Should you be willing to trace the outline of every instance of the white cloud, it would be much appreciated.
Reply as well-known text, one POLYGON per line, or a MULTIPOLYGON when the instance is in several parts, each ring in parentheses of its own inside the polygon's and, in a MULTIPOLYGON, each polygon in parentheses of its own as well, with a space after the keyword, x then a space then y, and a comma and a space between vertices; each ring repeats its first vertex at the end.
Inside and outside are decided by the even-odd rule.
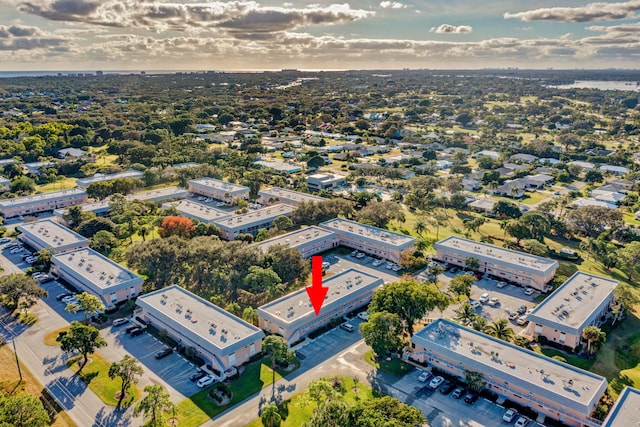
POLYGON ((627 2, 615 3, 602 3, 604 2, 592 3, 578 7, 560 7, 542 8, 526 11, 514 13, 508 12, 504 14, 504 19, 519 19, 523 21, 533 21, 537 20, 567 22, 584 22, 626 19, 637 17, 636 11, 640 11, 640 0, 632 0, 627 2))
POLYGON ((393 1, 383 1, 380 3, 380 7, 384 9, 400 9, 408 7, 404 4, 399 2, 393 1))
POLYGON ((465 25, 455 26, 447 24, 443 24, 437 27, 432 27, 428 32, 437 33, 449 33, 454 34, 471 33, 474 29, 470 26, 465 25))

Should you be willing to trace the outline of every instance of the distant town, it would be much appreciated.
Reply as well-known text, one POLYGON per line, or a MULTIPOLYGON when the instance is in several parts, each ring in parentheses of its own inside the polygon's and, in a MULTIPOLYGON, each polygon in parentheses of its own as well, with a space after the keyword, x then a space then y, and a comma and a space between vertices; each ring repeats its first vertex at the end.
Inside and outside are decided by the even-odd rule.
POLYGON ((20 426, 226 426, 304 427, 393 425, 402 426, 632 426, 640 422, 640 288, 640 75, 628 70, 523 70, 511 68, 479 70, 325 71, 114 73, 103 71, 0 78, 0 306, 0 389, 0 424, 20 426), (329 289, 317 316, 305 288, 311 284, 311 256, 322 256, 322 285, 329 289))

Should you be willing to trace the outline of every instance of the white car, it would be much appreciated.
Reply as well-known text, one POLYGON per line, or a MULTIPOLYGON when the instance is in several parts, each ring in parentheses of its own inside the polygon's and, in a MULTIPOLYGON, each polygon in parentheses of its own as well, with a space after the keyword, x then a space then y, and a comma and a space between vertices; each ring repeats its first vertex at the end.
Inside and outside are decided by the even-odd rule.
POLYGON ((434 390, 438 388, 444 381, 444 378, 440 376, 437 376, 431 380, 428 386, 432 389, 434 390))
POLYGON ((475 300, 471 301, 470 300, 470 304, 472 308, 476 309, 481 307, 481 303, 479 301, 475 300))
POLYGON ((507 284, 506 282, 500 281, 498 282, 497 282, 496 286, 499 288, 504 288, 507 284))
POLYGON ((377 267, 381 265, 382 264, 382 260, 377 260, 373 261, 372 265, 375 267, 377 267))
POLYGON ((4 244, 10 242, 11 240, 11 238, 5 237, 1 238, 0 239, 0 244, 4 244))
POLYGON ((62 301, 63 303, 68 304, 72 302, 77 302, 77 298, 75 294, 73 294, 63 298, 62 301))
POLYGON ((528 417, 524 416, 521 415, 518 419, 515 424, 515 427, 525 427, 529 422, 530 421, 528 417))
POLYGON ((521 326, 523 326, 528 323, 527 317, 525 316, 521 316, 517 318, 516 323, 521 326))
POLYGON ((511 408, 504 413, 502 420, 509 423, 513 421, 517 415, 518 413, 515 409, 511 408))
POLYGON ((489 294, 488 293, 484 293, 480 296, 479 301, 479 302, 483 304, 488 302, 489 298, 489 294))
POLYGON ((357 254, 356 257, 357 259, 361 259, 365 257, 365 254, 361 252, 357 254))
POLYGON ((210 375, 208 375, 204 377, 197 381, 197 385, 199 388, 203 388, 212 384, 216 382, 217 380, 214 376, 210 375))
POLYGON ((114 319, 112 323, 112 326, 119 326, 125 324, 129 322, 129 320, 125 318, 116 318, 118 319, 114 319))
POLYGON ((418 381, 421 382, 426 382, 432 376, 429 372, 423 371, 418 378, 418 381))
POLYGON ((365 311, 358 313, 357 316, 360 319, 364 321, 368 321, 369 320, 369 316, 367 312, 365 311))
POLYGON ((21 252, 24 251, 24 248, 19 246, 10 250, 11 255, 12 254, 16 254, 21 252))
POLYGON ((494 307, 499 303, 499 299, 497 297, 493 297, 488 301, 488 305, 494 307))
POLYGON ((533 288, 526 288, 524 292, 524 294, 528 296, 532 295, 535 291, 533 288))

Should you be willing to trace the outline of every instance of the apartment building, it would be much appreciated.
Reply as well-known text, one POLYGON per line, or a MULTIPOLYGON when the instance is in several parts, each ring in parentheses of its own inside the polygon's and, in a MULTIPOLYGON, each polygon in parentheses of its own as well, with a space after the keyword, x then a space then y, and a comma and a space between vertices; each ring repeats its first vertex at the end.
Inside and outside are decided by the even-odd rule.
POLYGON ((52 254, 61 253, 71 251, 89 246, 89 240, 75 232, 50 219, 22 224, 16 228, 22 233, 17 237, 26 244, 30 246, 37 251, 44 249, 49 249, 52 254))
POLYGON ((108 309, 123 301, 137 297, 142 291, 143 279, 129 270, 89 248, 84 248, 61 254, 57 254, 52 257, 52 263, 51 272, 81 291, 85 291, 101 298, 104 304, 108 309))
POLYGON ((529 408, 545 416, 561 421, 567 425, 578 427, 586 426, 593 427, 599 426, 600 422, 591 417, 608 384, 606 378, 495 338, 444 319, 438 319, 415 334, 411 340, 415 350, 406 356, 421 363, 427 362, 433 367, 464 379, 466 371, 481 373, 486 388, 502 397, 529 408))
POLYGON ((89 199, 85 190, 76 188, 76 189, 65 190, 56 192, 38 194, 10 199, 0 200, 0 214, 5 218, 12 218, 18 216, 39 213, 49 211, 73 205, 84 203, 89 199))
POLYGON ((618 285, 618 281, 581 272, 576 272, 562 285, 532 311, 528 316, 529 323, 527 329, 527 334, 533 337, 543 336, 551 341, 574 348, 578 347, 582 341, 582 330, 588 326, 599 326, 606 318, 614 301, 614 289, 618 285))
POLYGON ((412 247, 416 238, 402 234, 344 219, 336 218, 319 224, 323 228, 332 231, 338 236, 341 245, 362 251, 385 259, 396 263, 400 263, 400 257, 402 252, 412 247))
POLYGON ((254 244, 265 252, 272 246, 281 245, 299 250, 304 258, 308 258, 316 254, 335 248, 340 245, 340 240, 334 232, 315 226, 310 226, 254 244))
POLYGON ((248 200, 250 196, 250 189, 244 186, 227 182, 212 178, 202 178, 188 181, 189 188, 189 192, 229 203, 239 199, 248 200))
POLYGON ((222 238, 228 240, 234 240, 238 234, 252 234, 254 237, 260 229, 265 228, 267 229, 272 227, 274 219, 281 216, 289 217, 295 208, 291 206, 283 204, 279 204, 248 212, 244 214, 219 219, 213 222, 220 229, 222 238))
POLYGON ((323 281, 323 285, 329 289, 321 310, 318 317, 315 313, 305 288, 291 293, 258 308, 259 322, 259 327, 269 333, 278 334, 284 337, 290 344, 298 341, 319 328, 328 324, 332 319, 340 317, 367 304, 371 301, 374 291, 383 284, 383 279, 356 269, 349 269, 323 281))
POLYGON ((611 410, 603 422, 602 427, 626 427, 637 426, 640 422, 640 390, 628 386, 623 389, 611 410))
POLYGON ((112 180, 118 179, 133 178, 142 179, 145 173, 135 170, 131 169, 126 171, 118 173, 110 174, 95 174, 94 176, 83 178, 79 178, 76 182, 78 186, 82 188, 86 188, 92 184, 100 182, 106 182, 112 180))
POLYGON ((275 203, 284 203, 292 206, 296 206, 304 202, 313 202, 318 203, 327 200, 325 198, 301 192, 277 187, 267 189, 258 191, 258 203, 265 205, 271 205, 275 203))
POLYGON ((219 220, 229 218, 235 215, 233 212, 229 212, 213 208, 209 206, 189 200, 183 200, 176 202, 169 202, 162 205, 162 209, 166 209, 170 207, 175 207, 180 214, 189 218, 194 219, 206 224, 212 224, 219 220))
POLYGON ((260 352, 262 340, 265 335, 263 331, 202 298, 176 285, 175 285, 143 295, 135 301, 142 311, 141 317, 149 324, 160 330, 166 331, 168 335, 182 346, 194 348, 197 354, 224 377, 224 372, 248 362, 250 358, 260 352))
POLYGON ((547 293, 551 289, 547 285, 553 278, 558 267, 557 261, 512 250, 455 236, 450 236, 434 244, 436 251, 436 258, 443 262, 465 268, 469 258, 478 259, 480 266, 479 272, 516 283, 526 287, 530 287, 547 293))

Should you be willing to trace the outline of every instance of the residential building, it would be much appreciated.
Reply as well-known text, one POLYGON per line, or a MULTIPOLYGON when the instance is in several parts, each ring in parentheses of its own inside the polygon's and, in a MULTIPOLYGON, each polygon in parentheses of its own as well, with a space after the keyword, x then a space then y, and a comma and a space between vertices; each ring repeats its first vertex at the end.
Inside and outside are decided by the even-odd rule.
POLYGON ((52 254, 67 252, 89 246, 89 240, 75 232, 63 226, 51 219, 46 219, 40 221, 25 223, 16 228, 22 233, 17 237, 38 252, 43 249, 49 249, 52 254))
POLYGON ((307 185, 310 190, 325 190, 330 188, 334 188, 340 185, 345 182, 345 177, 341 175, 328 173, 319 173, 317 174, 309 175, 307 178, 307 185))
POLYGON ((2 190, 3 191, 9 190, 11 182, 12 181, 8 179, 0 176, 0 187, 2 190))
POLYGON ((39 175, 41 170, 44 169, 55 166, 57 164, 56 163, 48 161, 44 161, 46 162, 36 162, 26 163, 23 165, 23 169, 25 173, 35 175, 39 175))
POLYGON ((567 165, 574 165, 579 167, 587 171, 595 169, 595 165, 593 163, 584 161, 572 161, 567 163, 567 165))
POLYGON ((626 427, 637 426, 640 422, 640 390, 628 386, 623 389, 615 403, 610 410, 608 415, 603 422, 602 427, 626 427))
POLYGON ((574 200, 574 201, 570 203, 569 208, 576 208, 588 206, 595 207, 605 207, 611 209, 615 209, 618 207, 616 204, 595 199, 591 198, 579 198, 574 200))
POLYGON ((485 150, 478 152, 473 156, 476 158, 484 157, 488 157, 494 160, 498 160, 499 159, 501 155, 499 152, 490 150, 485 150))
POLYGON ((108 309, 121 302, 137 297, 142 291, 143 279, 117 263, 89 248, 84 248, 61 254, 57 254, 52 257, 51 273, 63 279, 79 290, 88 292, 99 297, 108 309))
POLYGON ((497 202, 497 200, 490 198, 484 198, 480 199, 476 199, 468 205, 471 209, 477 212, 482 213, 486 215, 494 215, 493 209, 497 202))
POLYGON ((545 174, 535 174, 533 175, 528 175, 523 178, 525 183, 528 188, 533 188, 540 189, 545 187, 553 183, 555 177, 545 174))
POLYGON ((221 230, 221 237, 227 240, 234 240, 238 234, 250 234, 255 236, 260 229, 265 228, 267 229, 272 227, 274 219, 281 216, 289 217, 295 208, 285 204, 278 204, 271 206, 256 210, 251 211, 247 213, 224 218, 219 218, 213 222, 221 230))
POLYGON ((405 356, 422 363, 428 363, 435 368, 464 379, 467 371, 480 373, 486 388, 500 396, 523 406, 528 407, 539 414, 561 421, 569 426, 580 427, 584 426, 595 427, 601 423, 591 416, 608 386, 606 378, 534 352, 444 319, 438 319, 416 333, 411 340, 415 350, 405 356))
POLYGON ((396 263, 400 263, 400 258, 402 251, 412 248, 416 239, 410 236, 382 229, 377 227, 361 224, 357 222, 339 218, 336 218, 319 224, 323 228, 332 231, 338 236, 341 245, 365 252, 396 263))
POLYGON ((258 191, 258 202, 264 205, 271 205, 275 203, 284 203, 292 206, 296 206, 303 202, 314 202, 318 203, 327 200, 325 198, 306 193, 296 191, 277 187, 275 187, 258 191))
POLYGON ((66 190, 55 192, 45 193, 3 200, 0 200, 0 214, 5 218, 10 218, 22 215, 26 215, 49 211, 73 205, 85 203, 89 197, 84 189, 75 189, 66 190))
POLYGON ((166 209, 170 207, 175 207, 180 214, 189 218, 194 219, 206 224, 212 224, 219 220, 225 219, 235 215, 233 212, 229 212, 218 209, 199 203, 189 200, 183 200, 175 202, 169 202, 162 205, 162 209, 166 209))
POLYGON ((206 365, 210 365, 223 378, 230 369, 244 364, 261 351, 262 340, 265 335, 263 331, 204 299, 176 285, 174 285, 140 296, 135 302, 142 311, 140 318, 157 329, 165 332, 181 346, 195 349, 196 354, 204 360, 206 365))
POLYGON ((319 328, 326 325, 331 321, 368 304, 372 298, 374 291, 383 284, 383 279, 356 269, 349 269, 323 281, 323 286, 329 288, 321 310, 317 317, 305 289, 300 289, 258 308, 259 327, 268 332, 281 335, 290 343, 295 343, 319 328))
POLYGON ((599 167, 600 171, 617 175, 622 175, 626 174, 630 172, 630 169, 626 168, 627 167, 612 165, 604 164, 599 167))
POLYGON ((92 184, 100 182, 105 182, 117 179, 124 179, 131 178, 142 179, 144 175, 143 172, 131 169, 126 171, 118 173, 110 174, 95 174, 94 176, 83 178, 77 179, 76 184, 82 188, 86 188, 92 184))
POLYGON ((297 173, 302 171, 302 165, 295 163, 282 162, 276 161, 265 161, 262 160, 254 162, 254 163, 263 167, 274 170, 278 172, 289 174, 297 173))
POLYGON ((520 198, 524 196, 525 190, 527 186, 525 180, 521 178, 507 180, 503 183, 492 190, 492 194, 497 195, 505 196, 515 198, 520 198))
POLYGON ((618 281, 580 272, 576 272, 528 315, 529 322, 526 333, 532 337, 544 336, 547 340, 576 349, 582 342, 582 332, 586 326, 598 326, 602 323, 609 313, 614 300, 614 289, 618 285, 618 281))
POLYGON ((558 267, 558 262, 554 260, 467 239, 455 236, 450 236, 434 244, 436 251, 436 258, 446 263, 466 268, 468 258, 474 258, 478 260, 481 272, 501 279, 505 279, 523 286, 528 286, 541 291, 549 291, 550 289, 547 285, 553 278, 558 267))
POLYGON ((281 245, 299 250, 304 258, 308 258, 316 254, 335 248, 340 245, 340 240, 334 232, 315 226, 304 228, 257 243, 255 245, 264 251, 273 246, 281 245))
POLYGON ((534 163, 540 159, 536 156, 532 155, 523 153, 519 153, 514 155, 511 157, 512 160, 527 164, 530 164, 534 163))
POLYGON ((94 162, 95 160, 95 156, 88 152, 84 150, 71 147, 73 148, 68 148, 62 149, 58 151, 58 158, 65 160, 70 160, 85 159, 89 161, 94 162))
POLYGON ((244 186, 227 182, 212 178, 202 178, 188 181, 189 187, 189 192, 229 203, 239 199, 248 200, 250 195, 250 189, 244 186))

